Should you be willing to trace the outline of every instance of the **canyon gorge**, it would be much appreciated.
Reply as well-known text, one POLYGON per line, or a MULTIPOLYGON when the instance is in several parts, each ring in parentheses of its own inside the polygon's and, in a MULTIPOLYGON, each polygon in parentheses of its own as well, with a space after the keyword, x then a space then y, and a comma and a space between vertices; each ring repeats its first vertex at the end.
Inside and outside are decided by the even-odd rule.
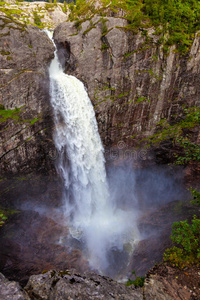
MULTIPOLYGON (((0 229, 0 271, 10 280, 19 281, 24 288, 0 275, 0 298, 5 300, 9 286, 15 290, 17 299, 95 299, 198 299, 198 293, 189 282, 185 289, 181 275, 169 266, 159 266, 157 274, 154 265, 161 262, 165 249, 173 245, 169 237, 173 222, 192 218, 194 212, 199 218, 200 210, 190 204, 191 196, 187 189, 192 186, 199 188, 200 164, 192 162, 184 166, 173 166, 177 146, 170 137, 160 143, 150 144, 150 138, 158 132, 163 119, 172 126, 184 118, 185 109, 200 107, 200 32, 195 33, 190 50, 181 55, 173 44, 165 51, 154 28, 139 28, 137 33, 127 29, 128 23, 122 10, 115 12, 108 10, 106 16, 95 13, 88 19, 83 19, 79 25, 76 21, 65 21, 70 13, 58 8, 50 26, 53 42, 44 30, 3 12, 0 16, 0 114, 0 209, 7 211, 8 220, 0 229), (80 86, 73 76, 80 80, 81 99, 87 94, 92 103, 84 111, 80 99, 72 97, 73 109, 61 102, 59 109, 52 101, 60 92, 59 86, 52 88, 52 80, 56 80, 55 69, 51 71, 51 64, 57 54, 62 74, 58 80, 62 85, 68 75, 69 85, 80 86), (79 111, 77 119, 86 121, 96 129, 80 132, 73 120, 71 124, 63 118, 62 108, 64 112, 79 111), (105 243, 109 249, 107 255, 109 263, 96 262, 97 250, 88 259, 87 250, 91 253, 99 236, 98 249, 102 250, 104 241, 100 234, 111 239, 105 243), (90 231, 86 219, 79 216, 94 214, 96 208, 102 215, 106 209, 111 226, 100 233, 99 228, 103 226, 98 218, 92 219, 90 231), (126 287, 120 281, 127 281, 134 269, 139 277, 147 274, 143 288, 126 287), (110 199, 112 206, 96 205, 98 198, 110 199), (91 200, 87 206, 79 206, 84 197, 91 200), (79 222, 85 223, 83 233, 79 232, 79 222), (77 226, 70 226, 72 213, 77 226), (72 147, 68 140, 72 140, 76 133, 77 138, 72 147), (97 189, 88 189, 88 181, 92 186, 98 185, 97 189), (80 175, 89 173, 90 168, 94 171, 86 178, 80 175), (124 240, 122 245, 119 238, 122 230, 124 240), (127 237, 134 234, 133 245, 127 237), (66 150, 65 156, 60 156, 61 148, 66 150), (80 145, 80 149, 86 148, 85 152, 76 152, 80 145), (117 216, 117 220, 112 220, 114 210, 117 216), (107 175, 107 187, 102 184, 107 175), (72 208, 75 198, 76 206, 72 208), (96 130, 100 137, 96 137, 96 130)), ((195 145, 199 145, 200 139, 199 125, 186 131, 195 145)), ((188 268, 187 274, 194 272, 188 268)), ((48 23, 50 17, 45 16, 48 23)))

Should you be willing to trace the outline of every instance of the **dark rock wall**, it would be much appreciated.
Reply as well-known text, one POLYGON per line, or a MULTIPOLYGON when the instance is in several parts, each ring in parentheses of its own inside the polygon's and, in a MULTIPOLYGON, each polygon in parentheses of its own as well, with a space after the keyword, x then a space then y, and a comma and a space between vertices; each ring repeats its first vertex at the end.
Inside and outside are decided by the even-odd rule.
POLYGON ((142 30, 136 36, 122 27, 127 26, 126 19, 110 17, 106 18, 102 22, 102 18, 96 16, 90 21, 86 21, 82 24, 82 28, 77 31, 73 22, 63 23, 58 26, 55 30, 54 37, 57 44, 65 49, 66 73, 74 75, 84 82, 95 108, 100 133, 105 146, 116 146, 119 141, 124 141, 128 147, 137 145, 140 140, 153 134, 156 125, 162 117, 171 120, 182 113, 182 105, 191 106, 200 106, 200 78, 199 74, 200 70, 200 37, 196 35, 194 42, 190 51, 186 56, 180 56, 175 50, 175 46, 171 47, 167 56, 163 51, 162 46, 157 44, 158 37, 154 35, 154 29, 148 29, 148 42, 142 30))
POLYGON ((48 68, 54 52, 54 47, 47 35, 36 27, 30 26, 27 27, 6 17, 1 16, 0 23, 0 103, 6 109, 13 109, 21 107, 21 112, 18 120, 11 118, 4 122, 0 118, 0 160, 1 176, 12 174, 27 174, 40 172, 41 173, 46 173, 55 166, 52 159, 50 159, 51 154, 51 149, 53 150, 52 134, 53 130, 53 121, 51 108, 49 100, 49 91, 48 68))

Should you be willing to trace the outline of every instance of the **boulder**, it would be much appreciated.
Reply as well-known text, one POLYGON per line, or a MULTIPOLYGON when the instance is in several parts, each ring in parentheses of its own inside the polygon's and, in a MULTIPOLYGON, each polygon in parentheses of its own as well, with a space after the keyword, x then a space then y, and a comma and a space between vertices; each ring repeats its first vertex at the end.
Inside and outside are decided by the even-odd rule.
POLYGON ((12 281, 7 280, 4 276, 4 275, 0 273, 0 299, 3 300, 30 300, 30 299, 26 292, 20 287, 19 283, 12 281))
POLYGON ((66 299, 85 299, 89 300, 98 299, 104 299, 108 300, 113 299, 126 299, 128 300, 133 299, 138 300, 143 299, 142 290, 140 289, 136 289, 132 286, 128 287, 124 284, 118 283, 114 281, 107 277, 101 276, 94 273, 86 273, 82 275, 77 272, 73 270, 62 272, 57 272, 52 270, 44 274, 31 276, 25 288, 31 299, 45 299, 51 300, 55 299, 59 300, 66 299))

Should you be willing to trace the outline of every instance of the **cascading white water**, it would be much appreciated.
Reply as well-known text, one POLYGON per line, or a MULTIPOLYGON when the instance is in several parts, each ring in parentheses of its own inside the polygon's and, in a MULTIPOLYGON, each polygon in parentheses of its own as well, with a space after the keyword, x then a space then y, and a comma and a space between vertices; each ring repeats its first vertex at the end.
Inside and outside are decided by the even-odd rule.
POLYGON ((108 266, 108 254, 110 250, 116 248, 122 251, 125 244, 131 241, 134 242, 138 236, 137 227, 133 231, 134 224, 133 215, 129 212, 117 208, 109 195, 105 167, 103 152, 103 148, 98 131, 94 110, 83 84, 76 77, 66 75, 63 71, 55 50, 55 56, 51 63, 49 70, 50 80, 50 88, 51 102, 54 112, 55 131, 54 136, 55 145, 58 151, 59 157, 57 165, 58 170, 64 181, 65 189, 64 193, 65 211, 66 216, 71 235, 86 244, 87 253, 87 257, 91 267, 97 269, 102 273, 108 266))

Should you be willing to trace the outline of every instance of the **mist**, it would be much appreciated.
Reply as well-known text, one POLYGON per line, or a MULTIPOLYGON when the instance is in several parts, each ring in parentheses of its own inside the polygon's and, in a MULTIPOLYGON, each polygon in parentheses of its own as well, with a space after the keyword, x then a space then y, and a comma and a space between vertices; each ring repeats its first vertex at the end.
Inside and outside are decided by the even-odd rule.
MULTIPOLYGON (((155 211, 173 201, 179 201, 183 199, 186 192, 183 186, 183 176, 182 168, 167 166, 157 166, 146 168, 141 168, 133 169, 133 162, 124 162, 117 166, 111 164, 107 168, 107 173, 108 195, 107 202, 96 210, 94 209, 89 218, 85 219, 83 215, 81 226, 77 227, 73 227, 73 223, 68 223, 71 238, 67 242, 74 244, 73 239, 77 240, 83 256, 89 262, 90 268, 100 274, 109 276, 119 280, 123 279, 129 264, 131 256, 140 240, 146 238, 152 234, 156 234, 155 230, 149 230, 147 235, 138 229, 138 221, 147 213, 155 211)), ((68 213, 66 220, 70 217, 68 213)))

